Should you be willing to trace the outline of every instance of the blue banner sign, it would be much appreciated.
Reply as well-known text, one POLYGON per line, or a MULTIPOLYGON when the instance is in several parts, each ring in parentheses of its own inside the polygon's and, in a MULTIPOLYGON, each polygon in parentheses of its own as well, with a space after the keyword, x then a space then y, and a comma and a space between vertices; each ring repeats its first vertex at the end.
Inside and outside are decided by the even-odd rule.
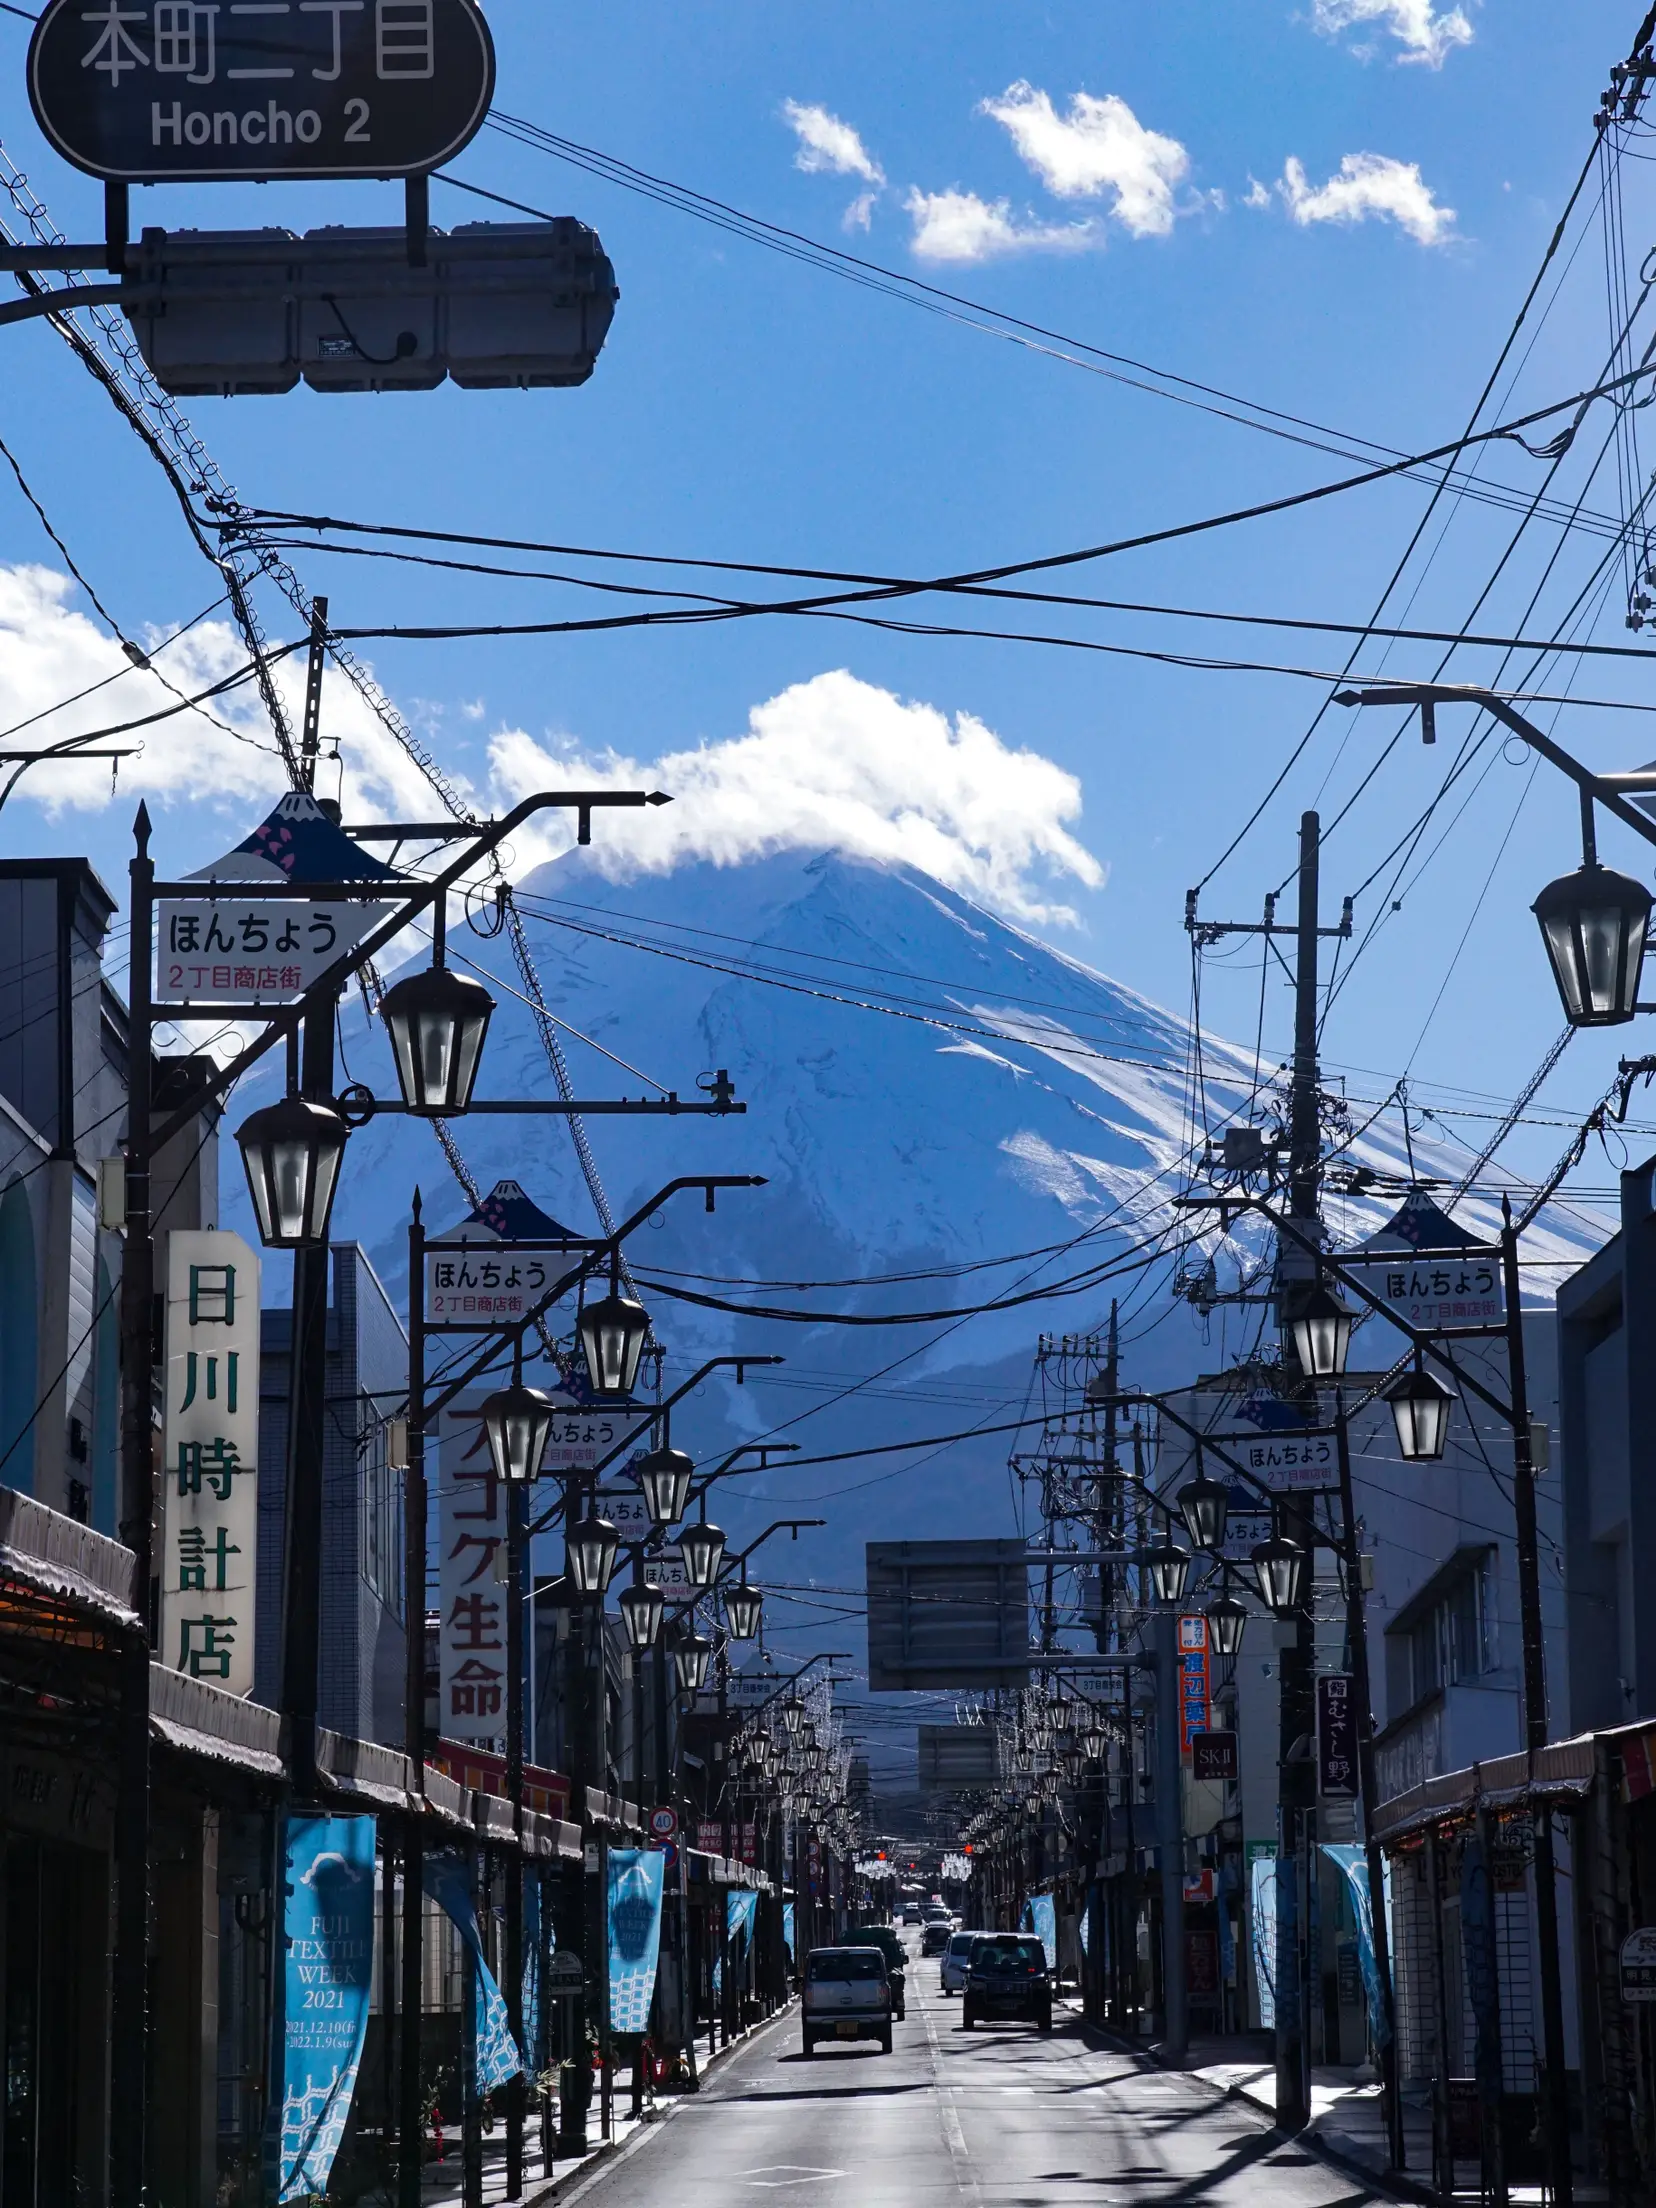
POLYGON ((283 2023, 283 2094, 277 2198, 282 2204, 324 2195, 349 2113, 367 2029, 375 1933, 375 1819, 370 1816, 290 1819, 286 1829, 284 1870, 285 2000, 283 2023))
POLYGON ((783 1908, 783 1935, 784 1945, 791 1959, 795 1956, 795 1903, 785 1902, 783 1908))
POLYGON ((1051 1894, 1037 1894, 1026 1899, 1024 1910, 1024 1928, 1041 1938, 1049 1972, 1057 1969, 1057 1935, 1055 1901, 1051 1894))
POLYGON ((472 2018, 473 2080, 477 2094, 486 2094, 522 2072, 524 2065, 510 2031, 506 2004, 484 1954, 472 1892, 472 1869, 468 1858, 455 1852, 425 1857, 422 1865, 424 1889, 444 1910, 458 1930, 471 1958, 474 1993, 472 2018))
POLYGON ((647 2031, 657 1971, 665 1868, 661 1851, 610 1849, 608 1859, 608 1931, 611 2028, 618 2033, 641 2034, 647 2031))

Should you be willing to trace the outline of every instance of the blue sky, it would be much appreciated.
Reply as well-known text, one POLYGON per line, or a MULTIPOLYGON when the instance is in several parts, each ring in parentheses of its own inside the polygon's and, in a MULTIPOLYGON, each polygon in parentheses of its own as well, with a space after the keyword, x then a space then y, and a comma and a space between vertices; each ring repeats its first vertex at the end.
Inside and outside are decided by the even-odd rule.
MULTIPOLYGON (((1592 142, 1592 111, 1639 10, 1536 0, 1232 0, 1232 5, 835 5, 560 8, 497 0, 498 110, 1013 314, 1343 432, 1413 451, 1455 435, 1472 407, 1592 142)), ((1346 461, 1193 411, 792 263, 485 130, 453 172, 600 230, 623 295, 595 378, 580 392, 190 401, 203 439, 248 502, 591 545, 903 573, 947 572, 1119 537, 1343 475, 1346 461)), ((1317 710, 1316 684, 1003 643, 898 636, 821 620, 774 621, 674 633, 369 648, 381 681, 450 769, 489 787, 491 742, 512 731, 512 772, 530 773, 539 749, 639 762, 742 738, 754 710, 785 697, 789 758, 835 755, 819 678, 835 669, 948 717, 972 738, 946 773, 921 746, 913 785, 857 764, 842 817, 871 846, 913 812, 960 883, 1026 911, 1053 940, 1177 1008, 1189 995, 1182 895, 1217 859, 1317 710)), ((1560 1025, 1526 905, 1577 853, 1568 791, 1492 754, 1488 772, 1330 1015, 1326 1053, 1366 1096, 1411 1063, 1419 1083, 1510 1093, 1560 1025)), ((0 431, 98 595, 131 635, 162 635, 195 614, 216 589, 154 464, 49 330, 5 329, 0 431)), ((1139 601, 1362 621, 1426 506, 1422 486, 1398 484, 1080 571, 1058 586, 1139 601)), ((163 863, 200 864, 262 812, 260 753, 169 724, 108 805, 107 781, 26 782, 0 817, 0 849, 85 849, 113 876, 136 788, 161 796, 163 863)), ((0 470, 0 703, 14 719, 110 666, 87 600, 5 571, 63 563, 0 470)), ((297 565, 343 623, 540 617, 591 610, 571 594, 304 554, 297 565)), ((1244 917, 1291 871, 1299 808, 1346 800, 1394 726, 1333 713, 1255 832, 1205 893, 1204 910, 1244 917)), ((1507 412, 1561 398, 1594 380, 1610 330, 1601 223, 1580 214, 1517 362, 1507 412)), ((394 190, 345 185, 139 192, 134 222, 228 227, 398 220, 394 190)), ((1001 606, 985 622, 1323 669, 1342 664, 1342 640, 1091 612, 1029 616, 1001 606)), ((1399 744, 1339 829, 1325 861, 1330 899, 1361 884, 1429 795, 1461 730, 1448 717, 1438 754, 1399 744)), ((1399 607, 1433 629, 1467 619, 1513 517, 1464 502, 1441 507, 1399 607)), ((0 137, 68 233, 96 234, 98 194, 43 147, 21 91, 26 25, 0 15, 0 137)), ((808 836, 810 807, 746 753, 713 777, 701 847, 740 849, 733 809, 808 836)), ((1643 715, 1565 709, 1558 732, 1605 767, 1656 753, 1643 715)), ((1478 620, 1497 633, 1519 620, 1557 535, 1527 535, 1478 620)), ((1577 1042, 1548 1094, 1569 1105, 1595 1097, 1628 1036, 1577 1042)), ((1212 973, 1205 1010, 1221 1030, 1252 1035, 1258 967, 1212 973)), ((1649 170, 1635 143, 1618 177, 1631 267, 1649 234, 1649 170)), ((1556 617, 1604 546, 1572 534, 1537 616, 1556 617)), ((1581 693, 1641 701, 1637 670, 1606 662, 1569 675, 1581 693)), ((343 697, 335 715, 371 797, 393 794, 343 697)), ((1482 463, 1489 480, 1529 493, 1543 468, 1512 445, 1482 463)), ((1429 674, 1430 646, 1368 647, 1366 669, 1429 674)), ((1632 643, 1615 577, 1590 633, 1632 643)), ((436 185, 433 219, 450 225, 488 210, 436 185)), ((1594 484, 1594 510, 1620 515, 1614 472, 1594 484)), ((1357 906, 1360 928, 1387 905, 1385 874, 1357 906)), ((1494 655, 1460 654, 1451 672, 1489 675, 1494 655)), ((271 633, 296 633, 273 597, 271 633)))

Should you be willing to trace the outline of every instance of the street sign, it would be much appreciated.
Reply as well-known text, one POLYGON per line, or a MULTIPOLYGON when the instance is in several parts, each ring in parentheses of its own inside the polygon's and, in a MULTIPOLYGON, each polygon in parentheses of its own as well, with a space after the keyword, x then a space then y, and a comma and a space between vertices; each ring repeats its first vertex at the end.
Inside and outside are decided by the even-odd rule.
POLYGON ((134 182, 406 177, 429 173, 464 149, 487 115, 496 79, 492 39, 476 0, 49 0, 31 38, 27 67, 30 103, 46 140, 75 167, 104 180, 134 182))
POLYGON ((624 1544, 642 1543, 650 1538, 656 1530, 642 1493, 636 1489, 600 1492, 597 1497, 599 1514, 615 1525, 624 1544))
POLYGON ((1326 1798, 1355 1798, 1358 1793, 1358 1768, 1355 1707, 1350 1674, 1323 1674, 1316 1679, 1318 1771, 1319 1792, 1326 1798))
POLYGON ((425 1312, 427 1325, 448 1332, 487 1332, 522 1321, 555 1279, 548 1256, 481 1239, 462 1247, 427 1249, 425 1256, 425 1312))
POLYGON ((649 1811, 648 1826, 651 1837, 658 1841, 669 1841, 676 1838, 679 1827, 677 1810, 670 1806, 662 1806, 649 1811))
POLYGON ((625 1408, 601 1410, 579 1404, 574 1397, 562 1392, 554 1392, 552 1398, 557 1410, 542 1466, 549 1471, 592 1470, 625 1436, 629 1412, 625 1408))
POLYGON ((1620 1985, 1622 1999, 1626 2002, 1640 2004, 1656 2003, 1656 1927, 1643 1927, 1632 1932, 1622 1944, 1620 1951, 1620 1985))
POLYGON ((998 1733, 993 1725, 919 1725, 918 1730, 918 1782, 923 1793, 947 1793, 994 1788, 1001 1780, 998 1733))
POLYGON ((260 1007, 291 1003, 395 908, 388 905, 339 900, 267 900, 228 888, 205 891, 200 898, 162 900, 159 905, 155 1003, 183 1007, 195 1001, 260 1007))
POLYGON ((1435 1332, 1500 1325, 1506 1317, 1500 1255, 1493 1249, 1471 1248, 1462 1258, 1422 1258, 1406 1252, 1358 1264, 1346 1261, 1351 1270, 1403 1328, 1435 1332))

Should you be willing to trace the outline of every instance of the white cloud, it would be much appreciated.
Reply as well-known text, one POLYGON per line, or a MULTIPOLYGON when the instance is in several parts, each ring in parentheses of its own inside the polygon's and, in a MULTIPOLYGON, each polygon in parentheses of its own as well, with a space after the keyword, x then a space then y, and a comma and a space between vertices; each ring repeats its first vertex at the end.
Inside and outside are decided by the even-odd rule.
POLYGON ((1330 37, 1359 25, 1372 24, 1391 35, 1402 50, 1397 57, 1401 63, 1419 63, 1438 70, 1453 49, 1471 44, 1474 35, 1470 20, 1459 6, 1438 10, 1430 0, 1313 0, 1313 28, 1330 37))
POLYGON ((1303 226, 1318 223, 1356 223, 1375 217, 1392 221, 1423 246, 1440 245, 1452 237, 1456 210, 1439 205, 1416 165, 1370 152, 1344 155, 1339 172, 1320 186, 1310 186, 1302 162, 1290 155, 1278 188, 1295 222, 1303 226))
POLYGON ((1273 205, 1273 195, 1271 189, 1250 174, 1248 192, 1243 196, 1242 204, 1252 209, 1264 209, 1273 205))
POLYGON ((1067 114, 1060 117, 1047 93, 1020 79, 997 98, 983 101, 980 110, 1003 125, 1022 159, 1055 196, 1068 199, 1110 196, 1110 213, 1135 237, 1168 234, 1178 214, 1173 193, 1190 168, 1187 150, 1175 139, 1146 128, 1118 95, 1073 94, 1067 114))
POLYGON ((856 129, 820 105, 802 103, 789 99, 783 103, 782 114, 798 141, 794 166, 804 172, 856 176, 877 189, 887 181, 879 164, 866 149, 856 129))
POLYGON ((973 193, 953 189, 931 194, 912 188, 904 204, 912 220, 911 250, 920 258, 937 262, 972 263, 1023 251, 1081 251, 1099 241, 1097 225, 1088 222, 1054 225, 1016 219, 1007 200, 988 203, 973 193))
MULTIPOLYGON (((1069 831, 1082 809, 1078 780, 1033 750, 1011 748, 977 718, 899 698, 842 670, 822 673, 753 708, 745 734, 642 761, 609 753, 591 757, 574 739, 540 741, 521 730, 498 730, 489 742, 490 787, 479 790, 443 761, 464 796, 481 812, 551 785, 664 789, 675 798, 669 807, 607 817, 600 860, 616 875, 664 871, 693 858, 730 866, 778 849, 829 849, 917 867, 952 888, 1035 925, 1074 921, 1073 910, 1050 896, 1053 881, 1101 887, 1105 869, 1069 831)), ((115 787, 109 761, 31 767, 9 803, 37 805, 50 818, 148 799, 201 810, 204 859, 244 834, 288 784, 252 684, 211 705, 224 729, 190 711, 109 742, 142 744, 141 755, 121 761, 115 787)), ((106 688, 28 730, 31 744, 102 728, 175 702, 153 673, 132 668, 117 642, 71 605, 73 582, 45 566, 0 566, 0 732, 109 677, 106 688)), ((349 685, 330 673, 322 695, 325 738, 340 737, 347 768, 342 794, 347 818, 429 818, 433 799, 422 775, 349 685)), ((233 628, 214 619, 162 650, 158 632, 142 639, 171 682, 188 694, 243 668, 247 657, 233 628)), ((573 825, 549 813, 513 837, 510 864, 516 877, 569 847, 573 825)), ((294 727, 303 706, 303 656, 295 654, 275 675, 294 727)), ((330 796, 339 788, 326 743, 319 793, 330 796)))
POLYGON ((849 232, 867 232, 871 226, 872 211, 879 197, 879 191, 872 189, 861 193, 848 205, 842 217, 842 227, 849 232))
MULTIPOLYGON (((94 621, 71 607, 76 588, 67 576, 39 564, 0 565, 0 731, 17 731, 15 743, 39 746, 174 707, 177 693, 194 694, 246 666, 247 653, 231 624, 217 619, 202 622, 173 644, 162 646, 168 628, 149 630, 139 638, 174 689, 129 663, 119 644, 94 621), (104 686, 63 711, 46 710, 98 683, 104 686)), ((198 711, 178 712, 152 726, 108 738, 109 747, 137 745, 138 755, 115 762, 45 763, 29 768, 10 803, 34 803, 52 819, 67 811, 101 811, 117 793, 170 803, 204 803, 245 828, 288 783, 257 691, 251 681, 198 711)), ((398 817, 411 804, 422 818, 432 802, 422 775, 344 679, 331 672, 324 682, 323 727, 343 740, 348 767, 344 798, 350 810, 398 817)), ((272 677, 294 729, 302 719, 305 661, 298 654, 277 666, 272 677)), ((337 772, 325 764, 318 788, 332 796, 337 772)))
MULTIPOLYGON (((607 820, 599 861, 613 876, 664 872, 689 859, 732 865, 779 850, 833 848, 858 856, 913 865, 962 893, 1037 925, 1075 919, 1069 907, 1049 901, 1053 877, 1101 887, 1105 869, 1067 829, 1082 810, 1078 780, 1035 752, 1011 748, 978 719, 907 700, 837 669, 794 685, 752 710, 746 733, 644 762, 609 754, 592 759, 573 744, 552 748, 521 731, 502 732, 490 746, 502 802, 573 774, 596 786, 658 787, 673 794, 673 805, 644 814, 616 814, 607 820)), ((514 865, 519 871, 567 847, 554 827, 533 847, 526 836, 514 837, 514 865)))

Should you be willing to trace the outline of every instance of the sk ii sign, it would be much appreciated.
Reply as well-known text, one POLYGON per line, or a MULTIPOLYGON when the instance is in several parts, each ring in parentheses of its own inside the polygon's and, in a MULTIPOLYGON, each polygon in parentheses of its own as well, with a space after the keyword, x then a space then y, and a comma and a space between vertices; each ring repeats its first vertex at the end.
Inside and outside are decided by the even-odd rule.
POLYGON ((32 35, 27 68, 31 106, 47 141, 73 165, 104 180, 140 182, 297 178, 401 177, 429 172, 462 150, 481 126, 493 97, 495 60, 490 32, 475 0, 50 0, 32 35))

